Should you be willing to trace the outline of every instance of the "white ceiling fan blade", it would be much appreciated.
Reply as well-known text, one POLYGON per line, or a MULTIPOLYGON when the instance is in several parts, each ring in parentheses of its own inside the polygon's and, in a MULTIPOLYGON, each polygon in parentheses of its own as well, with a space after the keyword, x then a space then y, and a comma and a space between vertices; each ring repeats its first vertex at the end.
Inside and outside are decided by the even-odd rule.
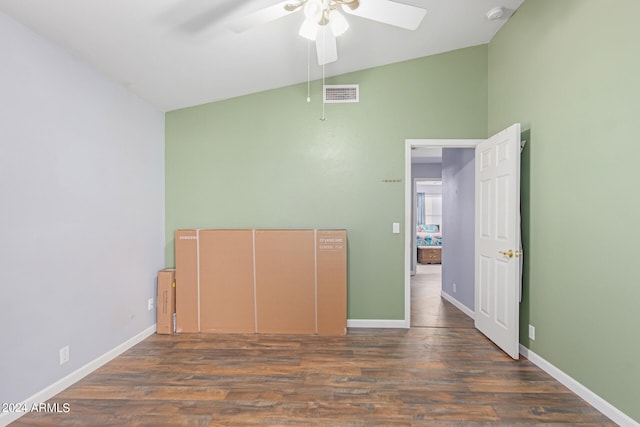
POLYGON ((353 10, 346 6, 343 6, 343 10, 347 13, 368 19, 385 23, 391 25, 410 30, 414 30, 418 28, 426 13, 425 9, 395 2, 388 0, 360 0, 359 7, 353 10))
POLYGON ((284 5, 292 2, 288 0, 285 0, 271 6, 264 8, 232 20, 228 23, 228 27, 235 32, 240 33, 252 28, 281 18, 295 11, 289 11, 285 9, 284 5))
POLYGON ((321 65, 337 61, 337 46, 336 39, 328 25, 324 25, 319 30, 316 37, 316 47, 318 62, 321 65))

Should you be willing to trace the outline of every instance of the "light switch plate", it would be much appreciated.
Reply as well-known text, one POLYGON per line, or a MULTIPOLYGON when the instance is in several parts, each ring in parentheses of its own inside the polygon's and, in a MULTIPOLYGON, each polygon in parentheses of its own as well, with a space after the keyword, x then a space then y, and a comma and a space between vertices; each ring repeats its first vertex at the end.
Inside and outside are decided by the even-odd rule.
POLYGON ((395 234, 399 234, 400 232, 400 224, 396 222, 394 222, 392 228, 393 233, 395 234))

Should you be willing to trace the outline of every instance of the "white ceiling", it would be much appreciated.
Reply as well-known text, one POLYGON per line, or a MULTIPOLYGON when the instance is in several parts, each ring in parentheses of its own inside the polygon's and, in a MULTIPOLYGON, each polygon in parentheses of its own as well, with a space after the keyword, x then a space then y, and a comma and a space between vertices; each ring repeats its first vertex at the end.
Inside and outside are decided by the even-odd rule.
POLYGON ((435 163, 442 163, 442 147, 412 147, 411 156, 411 162, 414 163, 426 164, 435 163))
MULTIPOLYGON (((233 18, 276 3, 280 0, 0 0, 0 10, 70 51, 116 81, 128 87, 162 111, 167 111, 307 81, 307 41, 297 34, 304 15, 296 13, 239 34, 229 30, 225 24, 233 18)), ((495 6, 505 6, 508 17, 525 0, 399 0, 403 3, 426 8, 427 14, 417 31, 409 31, 349 15, 350 30, 338 38, 338 61, 327 65, 325 73, 329 76, 487 43, 506 20, 489 21, 484 14, 495 6)), ((311 79, 321 78, 322 70, 314 60, 315 50, 311 44, 311 79)))

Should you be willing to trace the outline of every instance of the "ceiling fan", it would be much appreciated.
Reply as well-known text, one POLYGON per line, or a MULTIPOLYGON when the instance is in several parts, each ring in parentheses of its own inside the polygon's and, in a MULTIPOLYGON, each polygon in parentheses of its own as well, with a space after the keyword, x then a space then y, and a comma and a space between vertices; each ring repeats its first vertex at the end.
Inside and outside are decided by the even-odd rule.
POLYGON ((236 19, 229 24, 230 28, 237 32, 245 31, 251 28, 283 17, 295 12, 302 10, 305 17, 299 32, 301 36, 316 42, 318 64, 323 65, 337 60, 337 51, 336 38, 347 30, 349 25, 347 19, 340 13, 340 9, 349 14, 410 30, 416 30, 426 14, 426 10, 422 8, 399 3, 389 0, 286 0, 236 19))

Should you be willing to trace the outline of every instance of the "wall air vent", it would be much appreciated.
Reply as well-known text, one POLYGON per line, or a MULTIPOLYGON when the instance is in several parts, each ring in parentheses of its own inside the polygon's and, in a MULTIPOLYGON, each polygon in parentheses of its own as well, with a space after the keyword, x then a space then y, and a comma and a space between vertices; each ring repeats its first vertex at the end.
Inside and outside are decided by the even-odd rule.
POLYGON ((324 85, 324 103, 355 103, 359 102, 359 84, 353 84, 351 85, 324 85))

